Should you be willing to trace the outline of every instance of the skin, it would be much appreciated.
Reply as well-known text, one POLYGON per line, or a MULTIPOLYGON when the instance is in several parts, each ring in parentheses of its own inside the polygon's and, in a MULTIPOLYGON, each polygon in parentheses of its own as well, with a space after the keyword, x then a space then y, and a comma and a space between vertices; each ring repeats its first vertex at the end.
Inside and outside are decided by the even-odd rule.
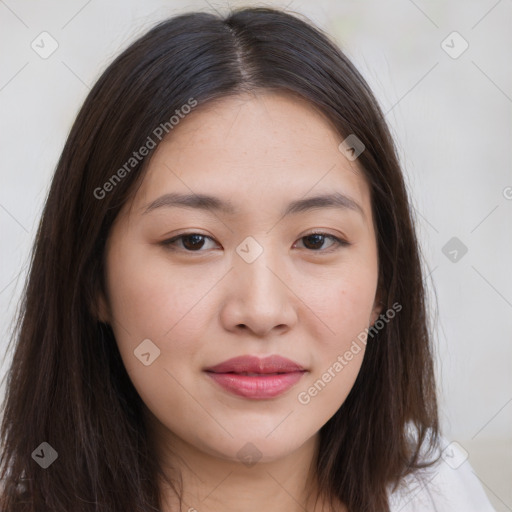
MULTIPOLYGON (((310 103, 282 93, 260 93, 221 99, 191 111, 157 148, 132 203, 124 205, 107 240, 105 276, 106 296, 100 296, 100 319, 112 325, 126 370, 147 408, 147 425, 161 465, 181 471, 184 487, 182 510, 205 512, 329 510, 320 497, 315 507, 316 485, 313 472, 308 471, 316 456, 319 429, 334 415, 350 392, 361 366, 365 345, 308 404, 299 403, 298 394, 309 389, 381 313, 377 300, 378 258, 369 187, 356 162, 348 160, 337 148, 342 139, 310 103), (261 357, 278 354, 298 362, 308 370, 294 387, 274 399, 253 400, 232 395, 213 382, 202 370, 232 357, 249 354, 261 357), (161 206, 144 215, 145 206, 168 192, 208 194, 230 201, 239 211, 235 216, 218 211, 161 206), (362 213, 349 209, 322 208, 282 217, 281 212, 290 201, 333 191, 344 193, 361 206, 362 213), (160 355, 146 367, 133 352, 147 338, 160 350, 160 355), (264 251, 250 264, 235 249, 250 235, 264 251), (249 442, 257 448, 247 448, 261 457, 253 466, 244 465, 236 453, 249 442), (195 245, 188 238, 175 241, 173 250, 161 242, 191 231, 208 236, 195 245), (338 247, 329 237, 319 240, 303 238, 314 230, 341 238, 351 245, 338 247)), ((173 492, 162 482, 162 511, 178 510, 173 492)))

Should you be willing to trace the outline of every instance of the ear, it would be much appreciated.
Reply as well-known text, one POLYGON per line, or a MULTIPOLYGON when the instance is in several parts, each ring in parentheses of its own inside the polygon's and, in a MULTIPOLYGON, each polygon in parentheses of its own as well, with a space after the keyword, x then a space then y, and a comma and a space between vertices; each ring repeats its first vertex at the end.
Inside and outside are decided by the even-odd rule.
POLYGON ((111 324, 111 315, 108 301, 105 293, 103 290, 101 285, 99 284, 96 291, 95 298, 95 302, 92 308, 92 315, 100 322, 107 324, 111 324))
POLYGON ((382 312, 384 305, 384 304, 381 300, 382 295, 378 290, 376 294, 376 295, 369 321, 371 326, 374 324, 379 317, 382 312))
POLYGON ((110 310, 105 296, 102 291, 98 293, 97 304, 97 317, 99 321, 103 323, 110 324, 110 310))

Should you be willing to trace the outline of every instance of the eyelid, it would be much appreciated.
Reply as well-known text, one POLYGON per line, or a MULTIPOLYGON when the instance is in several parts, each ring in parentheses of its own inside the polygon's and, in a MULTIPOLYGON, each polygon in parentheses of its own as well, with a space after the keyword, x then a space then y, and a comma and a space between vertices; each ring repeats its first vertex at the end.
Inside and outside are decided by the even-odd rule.
POLYGON ((353 245, 344 239, 346 238, 340 236, 334 235, 319 229, 307 232, 298 238, 299 241, 309 236, 316 235, 322 235, 327 239, 331 239, 334 243, 330 248, 322 250, 311 250, 305 249, 308 253, 321 255, 324 254, 331 254, 344 247, 349 247, 347 246, 353 245))
POLYGON ((203 250, 192 251, 176 247, 175 248, 172 244, 185 237, 193 235, 198 235, 205 238, 213 241, 218 244, 218 242, 212 237, 198 231, 189 231, 180 233, 168 239, 166 239, 159 243, 159 245, 163 245, 166 248, 170 250, 188 253, 190 254, 197 253, 202 253, 207 252, 203 250))
MULTIPOLYGON (((313 229, 298 237, 297 242, 309 236, 316 235, 322 235, 327 239, 331 239, 335 244, 328 249, 312 250, 305 249, 306 251, 315 254, 329 254, 343 247, 347 247, 353 244, 347 241, 343 238, 345 237, 337 236, 320 229, 313 229)), ((204 238, 209 239, 217 243, 218 243, 214 238, 198 231, 188 231, 176 235, 169 239, 164 240, 159 244, 170 250, 192 254, 196 253, 198 254, 208 252, 200 249, 195 251, 172 247, 172 244, 187 236, 198 235, 204 238)))

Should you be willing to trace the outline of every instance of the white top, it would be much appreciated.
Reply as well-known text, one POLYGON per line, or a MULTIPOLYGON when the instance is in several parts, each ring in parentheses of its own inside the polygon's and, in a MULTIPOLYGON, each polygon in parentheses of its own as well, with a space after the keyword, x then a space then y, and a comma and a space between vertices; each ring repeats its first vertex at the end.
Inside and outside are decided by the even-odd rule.
POLYGON ((404 485, 389 496, 391 512, 496 512, 486 495, 479 479, 467 459, 468 455, 464 448, 456 442, 448 443, 444 438, 440 437, 442 447, 442 457, 437 464, 423 470, 415 476, 411 475, 404 480, 404 485))

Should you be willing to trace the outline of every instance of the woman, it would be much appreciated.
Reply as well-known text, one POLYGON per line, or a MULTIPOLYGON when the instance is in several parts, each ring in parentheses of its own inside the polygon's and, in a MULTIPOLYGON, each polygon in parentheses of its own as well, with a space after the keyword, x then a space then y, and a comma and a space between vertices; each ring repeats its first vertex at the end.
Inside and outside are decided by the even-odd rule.
POLYGON ((10 370, 2 429, 2 511, 211 511, 250 510, 322 511, 475 510, 493 510, 466 462, 450 468, 442 457, 433 366, 419 251, 406 191, 392 141, 379 106, 361 75, 328 37, 299 18, 271 8, 237 10, 225 18, 194 12, 162 22, 126 49, 99 78, 78 115, 58 163, 37 236, 10 370), (455 495, 438 487, 461 490, 455 495))

